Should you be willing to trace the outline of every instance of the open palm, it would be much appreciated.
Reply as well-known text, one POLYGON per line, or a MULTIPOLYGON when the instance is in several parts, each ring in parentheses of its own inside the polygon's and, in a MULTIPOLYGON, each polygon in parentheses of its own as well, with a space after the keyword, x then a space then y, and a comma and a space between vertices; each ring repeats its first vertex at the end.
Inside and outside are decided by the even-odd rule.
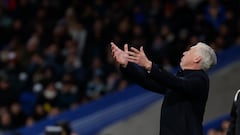
POLYGON ((116 62, 122 65, 126 66, 128 63, 128 52, 127 54, 128 50, 128 46, 126 43, 124 46, 124 51, 119 48, 112 42, 111 44, 112 54, 112 55, 116 62))
POLYGON ((147 57, 145 54, 144 49, 143 51, 143 47, 140 48, 140 50, 135 49, 137 48, 131 47, 131 50, 129 51, 128 52, 129 57, 128 55, 128 61, 131 62, 138 64, 138 65, 143 67, 147 69, 151 68, 152 63, 151 62, 147 57))

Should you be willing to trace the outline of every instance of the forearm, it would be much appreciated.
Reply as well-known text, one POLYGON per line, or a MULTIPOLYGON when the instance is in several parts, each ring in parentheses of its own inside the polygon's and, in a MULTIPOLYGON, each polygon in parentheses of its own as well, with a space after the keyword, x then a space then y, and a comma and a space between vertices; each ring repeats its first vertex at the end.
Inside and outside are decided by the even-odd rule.
POLYGON ((161 84, 169 88, 173 89, 177 88, 181 88, 181 86, 182 80, 181 80, 177 77, 171 73, 165 70, 161 67, 153 63, 152 62, 151 69, 149 71, 149 75, 152 79, 161 84))
POLYGON ((166 90, 167 89, 155 81, 150 78, 145 70, 139 67, 138 67, 132 63, 129 63, 125 68, 121 67, 120 69, 121 71, 124 75, 125 76, 130 79, 137 83, 139 85, 146 89, 154 92, 161 93, 161 94, 165 93, 166 90))
POLYGON ((196 74, 191 76, 185 77, 187 76, 182 77, 178 77, 167 71, 162 68, 158 67, 156 64, 152 64, 152 68, 149 74, 150 77, 155 81, 161 85, 165 86, 167 88, 181 92, 183 92, 188 95, 191 96, 197 96, 206 94, 208 91, 208 83, 206 79, 200 74, 196 74))

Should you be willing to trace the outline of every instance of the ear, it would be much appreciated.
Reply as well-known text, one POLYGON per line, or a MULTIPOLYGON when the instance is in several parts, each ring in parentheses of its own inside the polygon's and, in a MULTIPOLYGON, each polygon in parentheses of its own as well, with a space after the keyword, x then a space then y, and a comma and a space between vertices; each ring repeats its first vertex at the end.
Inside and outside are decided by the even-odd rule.
POLYGON ((196 56, 193 61, 195 62, 193 63, 199 63, 202 59, 202 57, 200 56, 196 56))

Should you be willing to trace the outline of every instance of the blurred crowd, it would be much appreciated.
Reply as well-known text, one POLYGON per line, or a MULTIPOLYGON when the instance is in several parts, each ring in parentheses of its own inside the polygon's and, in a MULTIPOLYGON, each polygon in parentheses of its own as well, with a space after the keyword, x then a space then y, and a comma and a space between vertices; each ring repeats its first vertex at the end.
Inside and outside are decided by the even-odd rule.
POLYGON ((168 69, 177 66, 183 51, 200 40, 206 42, 210 45, 217 51, 221 51, 235 44, 240 44, 240 19, 236 16, 240 9, 239 1, 223 0, 115 0, 0 0, 0 130, 4 131, 18 128, 22 126, 31 126, 37 121, 47 117, 52 117, 67 109, 73 109, 84 103, 94 100, 114 91, 122 90, 130 83, 123 77, 119 73, 111 56, 110 47, 109 42, 114 41, 121 49, 125 43, 138 48, 143 46, 148 56, 155 62, 162 65, 168 69))

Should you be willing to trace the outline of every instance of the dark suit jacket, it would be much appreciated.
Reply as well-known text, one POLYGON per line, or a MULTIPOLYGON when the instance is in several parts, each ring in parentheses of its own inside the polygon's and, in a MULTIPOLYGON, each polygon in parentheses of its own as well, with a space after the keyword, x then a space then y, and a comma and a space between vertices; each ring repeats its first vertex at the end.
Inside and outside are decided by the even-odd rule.
POLYGON ((151 71, 152 72, 148 73, 143 69, 139 67, 130 62, 126 68, 121 68, 121 72, 129 78, 133 80, 146 89, 155 92, 165 95, 161 110, 160 129, 160 135, 202 135, 203 133, 202 122, 209 90, 209 79, 207 74, 202 70, 184 70, 180 72, 175 76, 159 67, 159 66, 153 63, 151 71))
POLYGON ((230 124, 229 128, 227 132, 227 135, 240 135, 240 90, 238 90, 235 95, 234 101, 232 105, 230 116, 231 116, 230 124))

